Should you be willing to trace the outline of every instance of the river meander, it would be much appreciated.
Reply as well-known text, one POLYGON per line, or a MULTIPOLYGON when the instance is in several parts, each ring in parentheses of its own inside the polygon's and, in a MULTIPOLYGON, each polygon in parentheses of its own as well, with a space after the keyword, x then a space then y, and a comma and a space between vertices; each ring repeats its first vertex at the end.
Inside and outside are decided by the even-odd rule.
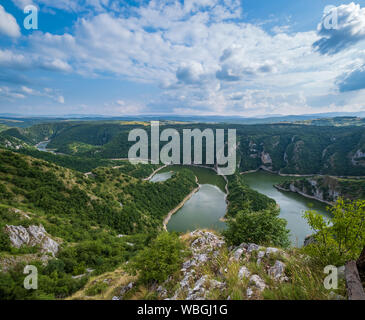
MULTIPOLYGON (((225 181, 212 170, 198 167, 188 167, 198 178, 200 188, 171 218, 167 226, 168 231, 176 231, 185 232, 194 230, 198 228, 211 228, 217 230, 222 230, 226 227, 225 223, 220 220, 226 214, 227 206, 225 199, 225 181)), ((287 227, 291 232, 290 237, 291 241, 294 246, 302 246, 306 236, 313 233, 306 221, 303 217, 303 213, 307 210, 315 210, 327 217, 329 216, 326 210, 327 205, 315 200, 309 199, 294 193, 278 191, 274 185, 291 178, 268 173, 263 171, 259 171, 254 173, 249 173, 244 175, 245 182, 253 189, 275 200, 280 207, 280 217, 284 218, 287 222, 287 227)), ((187 167, 177 166, 169 166, 158 172, 151 180, 153 182, 161 182, 170 178, 175 172, 187 167)))

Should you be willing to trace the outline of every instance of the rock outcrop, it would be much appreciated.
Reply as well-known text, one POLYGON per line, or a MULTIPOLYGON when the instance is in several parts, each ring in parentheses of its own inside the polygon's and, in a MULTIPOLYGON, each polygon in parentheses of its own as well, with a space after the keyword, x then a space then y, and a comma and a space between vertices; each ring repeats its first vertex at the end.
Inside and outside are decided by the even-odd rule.
POLYGON ((18 226, 6 225, 5 231, 9 236, 11 243, 14 247, 19 248, 24 245, 29 246, 34 246, 39 245, 42 253, 51 253, 53 257, 56 255, 59 249, 59 244, 48 235, 46 231, 42 225, 38 226, 32 225, 27 228, 22 226, 18 226))
POLYGON ((235 265, 238 271, 236 275, 237 279, 248 286, 245 293, 247 299, 256 299, 268 285, 264 279, 268 277, 277 282, 287 281, 289 279, 285 275, 285 264, 279 257, 285 257, 286 253, 279 249, 270 247, 266 248, 253 243, 248 244, 244 243, 236 247, 232 247, 228 248, 228 262, 223 265, 221 263, 222 255, 226 256, 227 247, 223 239, 211 232, 207 231, 197 230, 189 234, 191 255, 182 265, 180 272, 182 276, 177 284, 172 283, 166 284, 174 280, 168 279, 157 291, 161 299, 174 300, 180 299, 191 300, 203 300, 212 298, 212 293, 219 292, 220 296, 226 296, 226 299, 232 299, 227 290, 227 281, 232 281, 232 272, 231 265, 235 265), (165 287, 172 287, 178 287, 174 292, 169 294, 165 287), (263 278, 262 273, 256 273, 259 267, 267 276, 263 278), (207 266, 212 272, 206 272, 207 266), (253 262, 257 267, 252 269, 253 262))

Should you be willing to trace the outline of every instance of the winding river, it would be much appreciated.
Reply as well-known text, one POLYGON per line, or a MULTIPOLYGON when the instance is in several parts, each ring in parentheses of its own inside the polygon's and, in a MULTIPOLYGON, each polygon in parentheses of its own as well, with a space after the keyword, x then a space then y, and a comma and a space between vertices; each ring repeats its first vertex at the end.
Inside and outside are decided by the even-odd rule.
MULTIPOLYGON (((198 167, 189 166, 189 168, 196 176, 200 187, 198 191, 192 195, 190 199, 186 201, 182 208, 172 215, 167 225, 167 230, 183 232, 192 231, 199 228, 206 228, 218 230, 222 230, 227 226, 220 219, 224 217, 227 209, 225 189, 226 182, 222 177, 217 175, 214 171, 209 169, 198 167)), ((150 182, 162 182, 168 179, 176 172, 187 168, 183 166, 170 166, 161 170, 150 179, 150 182)))
MULTIPOLYGON (((200 189, 172 216, 167 225, 167 230, 185 232, 194 230, 198 228, 209 228, 217 230, 223 230, 227 226, 220 220, 224 216, 227 210, 226 195, 224 190, 225 182, 223 178, 215 174, 212 170, 194 167, 189 167, 198 178, 200 189)), ((273 186, 289 178, 261 171, 253 173, 249 173, 244 175, 245 182, 253 189, 275 200, 280 207, 280 217, 284 218, 287 222, 287 227, 291 232, 290 237, 292 244, 299 247, 303 245, 304 240, 306 236, 313 233, 303 216, 304 211, 309 210, 315 210, 327 217, 329 216, 326 210, 327 205, 315 200, 309 199, 294 193, 279 191, 273 186)), ((175 172, 184 168, 180 166, 169 166, 160 171, 152 177, 151 182, 160 182, 165 181, 171 177, 175 172)))
POLYGON ((307 210, 315 210, 325 216, 330 217, 326 210, 327 205, 321 202, 307 198, 298 194, 290 192, 285 192, 277 190, 274 185, 291 178, 269 173, 262 171, 257 171, 259 172, 245 174, 244 177, 245 182, 253 189, 275 200, 280 207, 280 217, 285 219, 287 222, 287 227, 291 232, 290 236, 292 244, 299 247, 303 245, 304 240, 306 236, 312 234, 313 232, 302 215, 307 210))

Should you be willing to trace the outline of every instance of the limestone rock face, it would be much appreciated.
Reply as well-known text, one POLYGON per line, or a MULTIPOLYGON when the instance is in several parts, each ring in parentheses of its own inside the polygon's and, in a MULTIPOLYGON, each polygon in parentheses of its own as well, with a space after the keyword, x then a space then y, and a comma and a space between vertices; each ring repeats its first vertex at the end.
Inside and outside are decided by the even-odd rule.
POLYGON ((266 285, 264 281, 257 275, 252 275, 250 279, 250 281, 260 292, 264 290, 266 287, 266 285))
POLYGON ((247 278, 249 277, 251 273, 250 272, 246 266, 242 266, 239 271, 238 276, 240 279, 247 278))
POLYGON ((272 160, 270 154, 263 151, 261 155, 261 160, 264 165, 270 165, 272 164, 272 160))
POLYGON ((239 281, 238 285, 242 285, 247 299, 256 299, 262 296, 264 289, 270 287, 270 282, 265 283, 265 279, 257 270, 258 268, 269 276, 274 280, 280 282, 289 280, 285 275, 285 263, 279 260, 287 261, 286 253, 284 250, 272 247, 266 247, 253 243, 243 243, 237 246, 227 246, 223 238, 211 232, 203 230, 197 230, 186 235, 185 241, 189 241, 189 250, 191 254, 182 264, 178 278, 167 279, 160 289, 155 290, 160 298, 166 300, 203 300, 215 298, 217 294, 221 295, 225 299, 231 299, 232 297, 229 291, 230 287, 229 283, 235 275, 239 281), (208 268, 209 272, 204 268, 208 268), (169 290, 168 287, 173 288, 169 290))
POLYGON ((49 237, 46 231, 42 225, 38 226, 32 225, 27 228, 22 226, 18 226, 6 225, 5 231, 9 236, 11 242, 14 247, 19 248, 23 245, 32 246, 40 245, 42 253, 51 253, 53 257, 56 255, 59 249, 59 245, 56 241, 49 237))
POLYGON ((284 274, 285 270, 285 264, 282 262, 278 260, 273 264, 275 265, 268 270, 268 274, 275 280, 281 281, 286 280, 286 278, 284 274))

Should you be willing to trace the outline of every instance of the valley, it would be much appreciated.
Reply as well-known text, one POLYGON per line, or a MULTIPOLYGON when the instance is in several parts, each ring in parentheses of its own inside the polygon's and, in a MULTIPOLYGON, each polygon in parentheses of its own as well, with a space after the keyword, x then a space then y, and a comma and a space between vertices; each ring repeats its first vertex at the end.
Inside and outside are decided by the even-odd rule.
MULTIPOLYGON (((130 293, 130 298, 140 290, 159 299, 165 297, 153 284, 134 278, 135 264, 152 254, 154 243, 168 231, 163 247, 180 243, 204 230, 224 239, 224 250, 209 258, 209 251, 202 253, 215 271, 214 264, 224 260, 227 248, 245 249, 250 244, 287 250, 289 255, 295 257, 297 268, 304 268, 299 260, 305 237, 313 233, 312 227, 303 214, 309 210, 314 210, 327 221, 333 216, 323 203, 303 197, 306 193, 317 192, 306 188, 308 179, 315 179, 319 187, 324 190, 334 178, 327 177, 326 172, 343 176, 358 175, 358 178, 336 178, 336 188, 330 194, 354 200, 362 199, 364 167, 363 159, 364 141, 364 130, 355 126, 349 129, 316 127, 309 125, 237 125, 238 145, 236 174, 225 177, 217 175, 213 167, 172 165, 168 166, 145 164, 134 165, 125 160, 130 144, 127 140, 129 130, 149 125, 138 123, 92 122, 68 123, 51 122, 23 128, 14 127, 0 132, 0 269, 0 284, 0 295, 4 297, 40 299, 91 298, 106 289, 97 279, 116 279, 115 288, 107 292, 109 297, 128 284, 118 279, 130 279, 136 287, 130 293), (17 289, 22 278, 21 266, 30 262, 36 264, 42 274, 41 290, 29 292, 17 289), (302 191, 303 195, 277 190, 275 186, 294 191, 292 184, 302 191), (31 230, 42 230, 41 240, 32 237, 31 230), (29 241, 20 240, 22 231, 29 233, 29 241), (52 243, 57 250, 47 254, 50 247, 43 243, 52 243)), ((221 298, 231 295, 242 298, 262 298, 264 293, 247 286, 245 296, 235 295, 233 287, 228 284, 227 291, 221 298)), ((274 290, 269 279, 246 262, 235 267, 247 268, 252 272, 259 272, 261 278, 274 290)), ((188 128, 189 124, 171 124, 178 131, 188 128)), ((232 124, 211 124, 213 128, 232 128, 232 124)), ((173 286, 183 279, 172 271, 173 286)), ((267 268, 273 268, 268 255, 267 268)), ((203 130, 207 124, 195 124, 203 130)), ((229 277, 223 277, 220 281, 231 281, 229 277)), ((170 261, 171 268, 178 265, 170 261)))

